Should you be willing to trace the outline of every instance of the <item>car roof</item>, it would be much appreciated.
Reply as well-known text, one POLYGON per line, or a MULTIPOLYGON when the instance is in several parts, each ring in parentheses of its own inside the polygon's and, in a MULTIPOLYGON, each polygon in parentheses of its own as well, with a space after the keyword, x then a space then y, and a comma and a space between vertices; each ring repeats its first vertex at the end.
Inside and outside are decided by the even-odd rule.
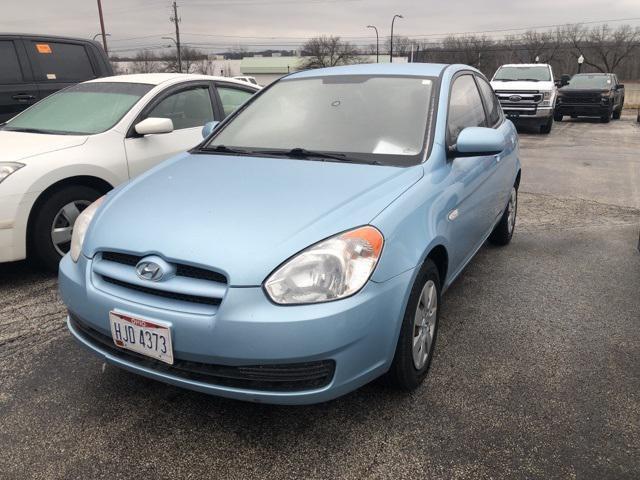
POLYGON ((341 75, 396 75, 437 77, 450 65, 445 64, 425 63, 399 63, 395 64, 379 63, 371 64, 359 64, 325 68, 306 70, 292 74, 286 77, 288 79, 341 75))
POLYGON ((239 81, 229 77, 212 76, 196 74, 172 73, 145 73, 141 74, 129 74, 98 78, 91 80, 85 83, 114 82, 139 83, 143 84, 158 85, 168 82, 176 83, 180 81, 207 80, 214 80, 227 82, 247 86, 246 82, 239 81))

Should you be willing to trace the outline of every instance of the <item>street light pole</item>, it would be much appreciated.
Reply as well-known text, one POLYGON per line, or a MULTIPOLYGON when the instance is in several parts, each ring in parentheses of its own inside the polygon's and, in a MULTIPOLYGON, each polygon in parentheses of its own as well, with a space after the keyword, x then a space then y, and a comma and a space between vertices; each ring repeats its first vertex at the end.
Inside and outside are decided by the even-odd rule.
MULTIPOLYGON (((103 34, 99 33, 98 33, 93 36, 93 41, 96 41, 97 37, 101 36, 103 34)), ((111 34, 106 33, 105 36, 111 36, 111 34)))
POLYGON ((181 73, 182 71, 181 53, 180 38, 179 25, 180 19, 177 13, 177 6, 176 1, 173 1, 172 7, 173 11, 173 15, 170 19, 175 25, 176 37, 174 41, 176 44, 177 54, 178 72, 181 73))
POLYGON ((379 38, 378 31, 377 27, 372 25, 368 25, 367 28, 371 28, 375 30, 376 36, 376 63, 379 63, 379 38))
MULTIPOLYGON (((176 45, 177 53, 178 68, 178 72, 181 73, 181 59, 180 54, 179 43, 172 37, 161 37, 162 39, 171 40, 176 45)), ((170 47, 170 46, 171 45, 167 46, 170 47)))
POLYGON ((105 30, 103 16, 101 1, 102 0, 97 0, 98 9, 101 32, 103 44, 104 49, 108 56, 108 50, 107 46, 105 30))
POLYGON ((390 47, 390 63, 393 63, 393 35, 394 23, 396 18, 405 18, 401 15, 397 14, 392 18, 391 28, 390 47))

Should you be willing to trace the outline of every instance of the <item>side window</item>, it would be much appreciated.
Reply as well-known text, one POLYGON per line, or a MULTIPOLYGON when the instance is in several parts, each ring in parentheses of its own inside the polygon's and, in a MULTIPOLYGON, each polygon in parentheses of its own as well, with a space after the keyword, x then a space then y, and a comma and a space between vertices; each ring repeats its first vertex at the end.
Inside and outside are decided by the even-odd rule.
POLYGON ((36 72, 36 80, 42 82, 52 81, 67 82, 79 82, 95 78, 96 76, 87 52, 85 46, 76 44, 53 42, 45 42, 31 41, 31 47, 35 53, 34 55, 38 68, 36 72))
POLYGON ((481 77, 476 77, 480 92, 487 108, 488 122, 489 126, 494 127, 501 121, 501 108, 498 100, 490 84, 481 77))
POLYGON ((196 127, 201 127, 206 123, 214 120, 213 111, 208 86, 198 86, 198 87, 182 90, 170 95, 158 103, 145 117, 153 117, 168 118, 172 120, 175 130, 196 127))
POLYGON ((2 66, 0 69, 0 84, 5 84, 20 83, 22 80, 22 74, 14 44, 12 41, 0 41, 0 65, 2 66))
POLYGON ((253 92, 232 87, 224 86, 216 86, 221 101, 224 112, 224 116, 226 117, 253 95, 253 92))
POLYGON ((484 109, 481 98, 472 75, 462 75, 455 80, 452 87, 449 103, 449 107, 447 129, 449 143, 452 145, 456 143, 459 134, 465 127, 479 126, 483 127, 487 126, 484 109))

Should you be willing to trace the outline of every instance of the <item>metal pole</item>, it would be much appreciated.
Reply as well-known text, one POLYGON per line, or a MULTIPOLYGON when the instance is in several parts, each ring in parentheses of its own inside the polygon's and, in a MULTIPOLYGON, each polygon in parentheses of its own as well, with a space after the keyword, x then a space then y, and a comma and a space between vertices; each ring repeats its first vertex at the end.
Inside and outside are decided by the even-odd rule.
POLYGON ((180 44, 179 20, 177 13, 177 5, 174 0, 173 5, 173 16, 172 20, 173 20, 175 24, 176 36, 176 41, 175 39, 176 45, 177 53, 178 73, 182 73, 181 49, 180 44))
POLYGON ((99 16, 103 45, 105 52, 108 56, 108 50, 107 46, 105 30, 103 16, 102 8, 101 4, 101 0, 97 0, 97 1, 99 16))
POLYGON ((377 27, 372 25, 368 25, 367 28, 372 28, 375 30, 376 34, 376 63, 379 63, 379 37, 377 27))
POLYGON ((391 29, 390 46, 390 63, 393 63, 393 35, 394 23, 396 18, 403 18, 403 16, 398 14, 396 14, 392 19, 391 29))

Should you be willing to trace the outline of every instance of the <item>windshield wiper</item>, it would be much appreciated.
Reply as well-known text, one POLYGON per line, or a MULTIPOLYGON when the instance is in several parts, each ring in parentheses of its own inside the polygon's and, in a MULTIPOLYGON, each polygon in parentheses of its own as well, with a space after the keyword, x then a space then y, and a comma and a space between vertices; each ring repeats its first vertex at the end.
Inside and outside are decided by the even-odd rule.
POLYGON ((8 125, 2 127, 3 130, 8 131, 24 133, 49 134, 58 135, 82 135, 79 133, 62 132, 60 131, 30 128, 16 127, 12 127, 8 125))
POLYGON ((375 165, 380 165, 380 162, 376 161, 364 160, 350 158, 341 153, 327 153, 319 151, 313 151, 298 147, 287 150, 259 151, 255 154, 280 155, 295 158, 312 158, 336 160, 336 161, 350 163, 361 163, 375 165))
POLYGON ((255 153, 254 151, 236 148, 231 148, 224 145, 217 145, 212 147, 204 147, 201 149, 202 151, 223 153, 243 155, 251 155, 255 153))

